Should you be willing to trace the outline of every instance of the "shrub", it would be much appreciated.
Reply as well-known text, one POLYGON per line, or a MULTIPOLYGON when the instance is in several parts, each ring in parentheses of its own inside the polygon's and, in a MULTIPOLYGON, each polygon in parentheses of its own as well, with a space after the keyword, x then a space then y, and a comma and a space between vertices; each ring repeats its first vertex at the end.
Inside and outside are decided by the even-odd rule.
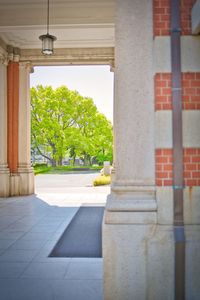
POLYGON ((35 168, 40 167, 47 167, 48 166, 47 163, 37 163, 33 164, 34 169, 35 168))
POLYGON ((111 176, 109 175, 107 176, 103 175, 99 175, 98 177, 94 179, 93 184, 94 186, 107 185, 111 183, 111 176))

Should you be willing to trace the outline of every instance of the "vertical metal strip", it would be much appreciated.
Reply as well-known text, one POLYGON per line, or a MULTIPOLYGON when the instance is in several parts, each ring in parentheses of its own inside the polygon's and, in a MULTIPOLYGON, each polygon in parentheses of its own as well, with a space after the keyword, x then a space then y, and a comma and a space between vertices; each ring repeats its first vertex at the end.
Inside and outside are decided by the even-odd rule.
POLYGON ((171 56, 172 78, 172 103, 173 111, 172 109, 173 131, 173 168, 174 212, 174 228, 175 250, 175 300, 185 300, 185 240, 184 227, 183 204, 183 161, 182 126, 182 95, 181 72, 181 59, 180 38, 181 34, 180 21, 180 0, 171 0, 171 56))

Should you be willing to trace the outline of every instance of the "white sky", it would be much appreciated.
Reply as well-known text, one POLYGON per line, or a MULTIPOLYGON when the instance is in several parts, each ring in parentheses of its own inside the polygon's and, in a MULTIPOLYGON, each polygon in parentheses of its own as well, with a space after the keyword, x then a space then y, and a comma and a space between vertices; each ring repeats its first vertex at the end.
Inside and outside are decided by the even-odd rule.
POLYGON ((34 73, 32 73, 30 77, 30 81, 31 87, 40 84, 44 86, 50 85, 54 88, 58 87, 62 85, 66 85, 70 90, 76 90, 83 96, 91 97, 96 105, 98 109, 101 113, 105 114, 108 119, 113 123, 113 72, 110 72, 110 66, 66 66, 56 67, 50 66, 52 67, 34 67, 34 73))

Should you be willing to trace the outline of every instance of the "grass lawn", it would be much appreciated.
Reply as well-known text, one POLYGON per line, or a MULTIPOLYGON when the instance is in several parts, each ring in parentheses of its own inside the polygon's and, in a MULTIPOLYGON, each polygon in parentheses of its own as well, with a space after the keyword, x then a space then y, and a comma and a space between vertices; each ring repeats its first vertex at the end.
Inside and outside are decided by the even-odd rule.
POLYGON ((34 173, 35 175, 42 174, 59 174, 68 172, 73 171, 78 171, 101 170, 102 168, 102 166, 62 166, 54 167, 43 165, 37 165, 35 166, 34 167, 34 173))

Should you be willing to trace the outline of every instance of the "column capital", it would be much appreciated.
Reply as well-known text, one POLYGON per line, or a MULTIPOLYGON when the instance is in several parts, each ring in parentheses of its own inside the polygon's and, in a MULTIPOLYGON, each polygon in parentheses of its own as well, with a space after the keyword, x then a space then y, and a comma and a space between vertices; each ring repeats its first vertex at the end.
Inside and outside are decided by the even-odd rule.
POLYGON ((20 61, 19 64, 20 69, 21 68, 25 68, 29 73, 34 73, 34 69, 33 64, 29 61, 20 61))
POLYGON ((8 60, 11 61, 15 62, 19 62, 20 58, 20 49, 16 47, 11 46, 13 45, 8 45, 7 48, 8 55, 6 56, 8 56, 8 60))
POLYGON ((0 64, 2 64, 6 66, 7 66, 9 61, 7 55, 1 54, 0 52, 0 64))

